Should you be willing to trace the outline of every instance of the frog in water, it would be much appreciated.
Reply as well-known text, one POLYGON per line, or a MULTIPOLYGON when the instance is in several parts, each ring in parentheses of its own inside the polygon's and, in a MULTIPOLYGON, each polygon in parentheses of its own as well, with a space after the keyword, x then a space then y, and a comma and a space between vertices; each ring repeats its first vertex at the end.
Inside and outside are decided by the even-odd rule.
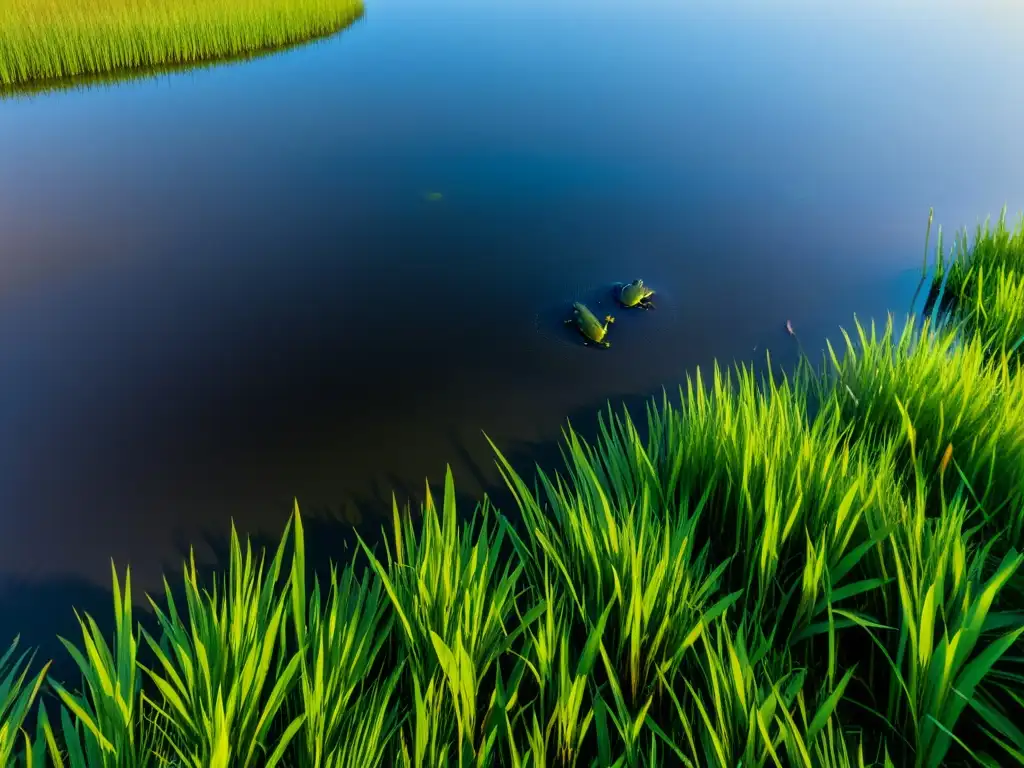
POLYGON ((628 308, 633 308, 638 307, 646 309, 655 308, 651 298, 655 292, 645 286, 642 279, 637 279, 619 287, 617 299, 622 306, 628 308))
POLYGON ((573 302, 573 316, 565 321, 567 325, 575 325, 582 335, 590 342, 606 348, 611 346, 606 337, 609 325, 615 321, 611 315, 606 315, 603 325, 588 307, 580 302, 573 302))

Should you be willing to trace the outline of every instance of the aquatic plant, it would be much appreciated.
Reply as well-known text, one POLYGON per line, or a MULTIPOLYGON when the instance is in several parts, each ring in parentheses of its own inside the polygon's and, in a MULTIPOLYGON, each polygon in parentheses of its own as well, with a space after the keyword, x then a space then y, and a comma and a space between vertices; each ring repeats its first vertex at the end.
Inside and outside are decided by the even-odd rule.
POLYGON ((186 64, 240 56, 305 41, 339 31, 357 19, 363 12, 362 0, 90 0, 57 3, 41 0, 5 0, 0 35, 0 86, 8 87, 61 79, 186 64))
POLYGON ((486 497, 469 510, 458 503, 450 469, 438 494, 428 486, 418 514, 393 504, 393 521, 383 553, 361 543, 356 561, 311 577, 297 505, 269 564, 232 530, 228 568, 205 586, 191 558, 183 578, 184 600, 152 600, 158 634, 137 627, 131 611, 130 578, 113 578, 115 630, 110 648, 90 616, 81 619, 81 642, 65 644, 83 674, 77 693, 53 681, 33 734, 26 719, 46 668, 30 684, 24 662, 0 658, 0 747, 25 765, 201 765, 390 766, 683 765, 691 768, 1024 765, 1024 610, 1024 380, 1013 350, 978 324, 910 322, 899 333, 891 317, 882 330, 856 322, 818 369, 806 360, 789 375, 756 376, 751 366, 693 372, 677 394, 650 401, 642 419, 608 407, 591 442, 567 424, 561 466, 525 475, 492 446, 514 503, 503 515, 486 497))

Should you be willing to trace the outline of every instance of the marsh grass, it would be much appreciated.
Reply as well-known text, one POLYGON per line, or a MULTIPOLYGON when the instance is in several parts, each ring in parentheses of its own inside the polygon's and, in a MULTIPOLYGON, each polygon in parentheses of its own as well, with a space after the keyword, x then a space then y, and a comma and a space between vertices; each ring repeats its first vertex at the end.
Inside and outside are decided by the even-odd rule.
POLYGON ((943 252, 940 236, 932 267, 931 304, 936 306, 940 315, 949 317, 972 333, 978 334, 988 348, 1016 352, 1024 346, 1024 215, 1012 226, 1007 225, 1007 213, 1004 207, 994 227, 989 219, 976 226, 973 241, 969 240, 967 228, 958 234, 949 252, 943 252))
MULTIPOLYGON (((77 692, 49 683, 56 698, 39 705, 35 732, 27 721, 46 668, 29 677, 29 659, 0 659, 0 746, 24 765, 116 766, 142 765, 347 767, 683 765, 687 768, 1024 765, 1024 380, 1012 349, 964 316, 957 321, 855 326, 815 369, 807 360, 788 375, 757 376, 751 366, 693 372, 675 396, 652 400, 639 421, 627 410, 603 412, 593 441, 565 427, 562 466, 524 475, 493 447, 515 507, 505 516, 484 498, 464 521, 450 470, 436 494, 429 486, 417 515, 393 504, 393 524, 382 552, 361 543, 355 562, 310 577, 298 507, 269 562, 232 533, 228 570, 209 584, 201 583, 193 561, 185 566, 183 603, 153 600, 160 636, 139 629, 131 614, 130 577, 113 574, 116 627, 110 646, 86 615, 79 643, 65 643, 83 673, 77 692)), ((1015 251, 1006 244, 993 248, 992 264, 1015 251)))
POLYGON ((224 55, 214 59, 120 69, 106 72, 27 81, 11 84, 0 82, 0 100, 27 100, 39 95, 57 92, 70 92, 125 85, 146 80, 157 80, 184 74, 194 74, 226 65, 237 64, 253 61, 286 51, 300 44, 315 45, 328 41, 336 32, 332 32, 307 41, 277 46, 270 46, 237 55, 224 55))
POLYGON ((843 331, 844 347, 828 346, 831 369, 824 374, 825 408, 859 440, 874 439, 912 427, 916 455, 906 445, 896 457, 906 478, 921 470, 929 477, 929 517, 942 514, 942 498, 960 488, 970 495, 980 514, 990 521, 989 532, 1001 534, 1011 546, 1024 547, 1024 376, 1019 375, 1019 364, 1007 351, 988 348, 979 333, 963 335, 950 328, 936 330, 910 322, 897 334, 891 317, 880 333, 873 323, 867 329, 858 324, 853 335, 843 331))
POLYGON ((130 0, 84 0, 72 4, 47 0, 5 0, 0 35, 0 86, 8 89, 49 83, 69 79, 195 64, 212 60, 237 58, 314 39, 339 31, 363 15, 362 0, 130 0))

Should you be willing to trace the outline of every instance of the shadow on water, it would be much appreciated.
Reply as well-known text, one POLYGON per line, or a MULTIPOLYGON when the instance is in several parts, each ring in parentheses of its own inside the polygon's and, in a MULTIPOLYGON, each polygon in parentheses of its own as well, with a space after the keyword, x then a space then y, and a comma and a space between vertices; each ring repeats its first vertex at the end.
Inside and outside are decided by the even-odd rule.
MULTIPOLYGON (((79 670, 58 638, 62 637, 80 647, 81 631, 75 611, 84 619, 88 613, 110 643, 115 629, 112 591, 79 577, 58 577, 40 582, 6 575, 0 578, 0 639, 4 648, 18 634, 20 650, 35 649, 34 670, 51 660, 50 677, 74 689, 80 684, 79 670)), ((372 495, 352 496, 334 505, 304 507, 299 499, 305 538, 308 579, 318 575, 322 585, 332 564, 341 569, 354 561, 359 574, 369 563, 359 544, 360 538, 381 561, 386 561, 385 539, 390 539, 394 502, 404 517, 407 504, 417 522, 427 480, 438 504, 443 496, 443 476, 427 478, 419 488, 392 475, 385 475, 372 495)), ((208 533, 196 539, 186 540, 182 534, 174 543, 180 560, 164 563, 164 574, 180 612, 184 606, 183 568, 194 550, 201 586, 210 586, 213 576, 225 573, 230 561, 230 535, 208 533)), ((478 438, 484 449, 453 437, 454 451, 451 458, 470 481, 482 488, 495 507, 511 520, 516 521, 514 500, 502 480, 494 481, 493 455, 482 434, 478 438)), ((531 483, 535 464, 552 470, 561 468, 560 439, 499 447, 519 473, 531 483)), ((272 533, 238 532, 243 547, 248 539, 258 560, 262 551, 268 563, 277 548, 289 510, 282 510, 282 529, 272 533)), ((134 617, 147 631, 158 637, 158 621, 141 589, 133 587, 134 617)), ((479 499, 473 494, 459 491, 461 474, 453 470, 456 489, 456 505, 461 522, 476 514, 479 499)), ((596 436, 596 411, 584 408, 572 416, 573 425, 590 438, 596 436)), ((148 593, 163 608, 167 602, 162 589, 148 593)), ((123 590, 125 567, 115 563, 123 590)), ((290 568, 290 546, 285 553, 284 569, 290 568)))
POLYGON ((57 92, 70 92, 102 87, 110 87, 205 70, 267 58, 277 54, 303 47, 318 45, 331 41, 349 29, 364 18, 364 8, 358 8, 351 17, 345 20, 338 28, 314 37, 280 45, 268 46, 250 52, 220 56, 200 61, 186 62, 118 69, 113 71, 39 80, 12 85, 0 84, 0 101, 26 99, 57 92))
MULTIPOLYGON (((0 575, 0 652, 6 649, 15 636, 19 637, 19 651, 34 650, 33 672, 50 660, 49 677, 74 689, 79 687, 80 672, 59 638, 65 639, 80 647, 82 634, 76 612, 85 621, 87 614, 94 620, 109 644, 114 639, 115 623, 112 586, 102 587, 83 577, 52 577, 40 582, 11 575, 0 575)), ((358 537, 382 560, 385 556, 382 545, 392 512, 390 495, 385 503, 382 497, 351 499, 337 508, 302 509, 309 577, 317 573, 323 581, 332 563, 341 568, 348 564, 359 550, 358 537)), ((190 551, 195 550, 197 572, 201 587, 209 587, 214 577, 225 574, 230 560, 230 535, 216 535, 209 533, 196 540, 177 539, 176 547, 180 555, 178 562, 164 564, 164 575, 179 612, 185 607, 183 568, 188 563, 190 551)), ((159 626, 144 590, 132 585, 133 617, 148 632, 159 638, 159 626)), ((243 551, 247 540, 251 543, 257 562, 262 552, 268 565, 278 546, 283 526, 275 533, 239 533, 243 551)), ((162 588, 147 593, 163 609, 167 603, 162 588)), ((114 562, 121 588, 125 588, 125 567, 114 562)), ((291 568, 291 552, 288 548, 284 568, 291 568)), ((365 567, 367 559, 360 553, 359 567, 365 567)))
POLYGON ((49 674, 58 681, 77 683, 78 675, 76 666, 59 639, 61 637, 78 644, 81 632, 74 610, 84 617, 84 613, 90 614, 109 638, 114 628, 112 590, 102 588, 80 577, 52 578, 39 582, 10 575, 1 575, 0 580, 0 653, 4 652, 15 636, 19 636, 18 652, 35 649, 35 655, 30 674, 35 673, 45 661, 53 660, 49 674))

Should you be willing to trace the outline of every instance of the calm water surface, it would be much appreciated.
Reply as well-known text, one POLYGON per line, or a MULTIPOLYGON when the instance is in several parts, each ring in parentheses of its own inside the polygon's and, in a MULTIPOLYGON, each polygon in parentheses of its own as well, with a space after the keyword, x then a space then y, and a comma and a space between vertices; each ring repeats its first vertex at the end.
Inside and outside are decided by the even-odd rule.
POLYGON ((569 414, 586 427, 601 403, 672 387, 699 364, 794 354, 781 325, 790 318, 810 350, 853 319, 906 311, 917 279, 929 205, 947 227, 971 224, 1004 206, 1024 210, 1024 102, 1014 97, 1024 53, 1010 33, 1022 18, 1005 6, 867 4, 859 14, 811 17, 795 3, 737 4, 711 14, 709 3, 642 3, 625 19, 628 4, 374 0, 362 21, 333 40, 250 63, 116 86, 0 102, 0 603, 0 641, 25 626, 46 595, 70 618, 62 595, 108 583, 111 556, 145 589, 181 558, 183 543, 224 535, 233 517, 242 531, 276 533, 296 496, 304 507, 363 514, 394 489, 415 488, 451 463, 462 490, 473 493, 497 479, 481 429, 513 453, 555 439, 569 414), (619 312, 607 353, 568 344, 556 326, 568 301, 638 276, 659 290, 659 310, 639 316, 619 312))

